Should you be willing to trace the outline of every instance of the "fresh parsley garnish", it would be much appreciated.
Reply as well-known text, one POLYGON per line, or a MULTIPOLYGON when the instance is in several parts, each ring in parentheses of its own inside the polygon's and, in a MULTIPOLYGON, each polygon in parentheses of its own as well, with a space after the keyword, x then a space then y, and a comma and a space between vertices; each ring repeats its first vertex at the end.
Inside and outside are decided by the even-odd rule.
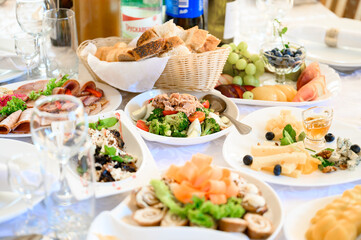
POLYGON ((92 123, 89 123, 89 128, 91 128, 95 130, 100 130, 104 128, 107 128, 105 129, 112 127, 117 123, 118 123, 118 119, 115 117, 109 117, 111 118, 100 119, 96 122, 92 123))
POLYGON ((14 96, 13 96, 11 100, 7 102, 6 106, 3 107, 0 111, 0 115, 5 116, 3 117, 8 116, 15 112, 19 110, 25 110, 27 107, 26 103, 21 99, 14 96))

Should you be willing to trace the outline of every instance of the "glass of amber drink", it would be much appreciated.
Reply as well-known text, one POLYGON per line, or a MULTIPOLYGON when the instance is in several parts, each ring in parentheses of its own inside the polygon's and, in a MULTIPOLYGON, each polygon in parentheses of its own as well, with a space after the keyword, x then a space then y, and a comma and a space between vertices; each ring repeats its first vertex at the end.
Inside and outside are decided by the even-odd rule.
POLYGON ((332 122, 333 116, 333 109, 330 107, 322 106, 317 107, 313 107, 306 110, 302 112, 302 117, 304 129, 306 134, 305 143, 308 147, 315 149, 321 148, 325 146, 325 141, 324 137, 328 132, 332 122))

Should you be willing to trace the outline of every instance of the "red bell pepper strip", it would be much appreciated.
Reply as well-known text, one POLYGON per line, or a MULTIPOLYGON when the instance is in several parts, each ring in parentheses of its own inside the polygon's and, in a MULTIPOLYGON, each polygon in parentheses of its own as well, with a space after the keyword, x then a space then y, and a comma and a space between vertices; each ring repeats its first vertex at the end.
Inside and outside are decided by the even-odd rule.
POLYGON ((84 90, 86 91, 97 97, 100 97, 98 98, 102 97, 102 93, 94 89, 88 87, 84 90))
POLYGON ((59 101, 55 101, 55 104, 58 110, 59 108, 59 111, 62 107, 61 103, 59 101))
POLYGON ((70 89, 66 89, 65 94, 68 95, 72 95, 71 90, 70 89))

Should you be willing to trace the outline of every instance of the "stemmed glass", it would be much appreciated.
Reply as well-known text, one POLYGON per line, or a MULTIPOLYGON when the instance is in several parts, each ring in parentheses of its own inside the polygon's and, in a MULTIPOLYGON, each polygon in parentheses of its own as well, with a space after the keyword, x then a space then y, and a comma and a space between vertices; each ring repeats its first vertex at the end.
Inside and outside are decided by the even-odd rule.
POLYGON ((39 199, 45 196, 44 179, 43 170, 41 162, 37 154, 32 154, 26 153, 13 156, 7 163, 8 169, 8 181, 10 186, 12 190, 22 195, 23 198, 28 207, 27 213, 26 220, 17 226, 16 234, 21 235, 33 233, 42 233, 46 230, 46 225, 44 219, 40 218, 39 216, 35 216, 32 212, 33 202, 34 199, 39 199))
POLYGON ((53 0, 16 0, 16 18, 19 25, 23 31, 29 34, 38 38, 40 43, 40 66, 45 69, 43 62, 42 40, 41 36, 42 32, 42 27, 43 15, 44 11, 52 8, 55 6, 53 0))
POLYGON ((58 238, 63 239, 78 239, 78 234, 85 233, 92 217, 94 203, 92 199, 94 196, 94 191, 92 183, 93 177, 94 162, 90 153, 87 149, 88 139, 88 123, 87 116, 84 110, 83 103, 77 98, 67 95, 54 95, 37 100, 32 114, 31 123, 31 128, 32 140, 44 159, 45 168, 47 172, 53 172, 54 181, 46 181, 46 190, 48 195, 46 199, 47 208, 49 212, 49 219, 50 227, 58 238), (80 159, 83 169, 78 172, 75 166, 74 171, 68 161, 74 158, 80 159), (88 199, 88 203, 84 203, 83 199, 88 199), (82 192, 82 196, 77 196, 82 192))
POLYGON ((27 76, 28 80, 30 78, 31 70, 31 65, 33 64, 34 60, 39 54, 39 47, 38 38, 37 36, 33 36, 25 33, 19 33, 14 36, 15 46, 15 51, 18 56, 21 56, 26 65, 27 72, 27 76))
POLYGON ((271 39, 275 40, 274 39, 276 35, 276 32, 274 24, 274 20, 277 19, 278 21, 282 21, 282 20, 288 12, 293 6, 294 2, 293 0, 256 0, 256 5, 259 10, 265 14, 268 20, 268 31, 271 35, 271 39))

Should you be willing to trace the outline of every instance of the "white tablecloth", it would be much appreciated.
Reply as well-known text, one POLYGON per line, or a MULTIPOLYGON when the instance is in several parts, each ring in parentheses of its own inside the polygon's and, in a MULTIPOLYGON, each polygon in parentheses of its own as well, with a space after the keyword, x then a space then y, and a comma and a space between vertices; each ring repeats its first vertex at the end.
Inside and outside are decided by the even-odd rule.
MULTIPOLYGON (((225 138, 225 136, 212 142, 194 146, 180 147, 150 142, 146 142, 159 168, 164 169, 173 163, 177 164, 181 164, 190 159, 192 154, 199 152, 208 154, 214 157, 214 163, 221 166, 229 167, 222 156, 222 148, 225 138)), ((361 129, 361 69, 351 74, 342 75, 342 93, 327 104, 334 106, 335 118, 341 119, 352 124, 357 128, 361 129)), ((272 186, 280 197, 282 201, 286 214, 300 204, 310 200, 323 197, 342 193, 346 189, 352 188, 357 184, 361 184, 361 180, 352 183, 328 187, 312 188, 301 188, 273 185, 272 186)), ((310 20, 327 22, 327 20, 335 20, 336 16, 318 3, 317 5, 304 5, 295 7, 288 16, 285 21, 292 22, 310 20)), ((115 207, 125 196, 117 196, 109 197, 97 202, 97 213, 104 210, 109 210, 115 207)), ((0 224, 0 236, 12 235, 12 231, 15 227, 18 218, 5 223, 0 224)), ((261 107, 242 105, 238 105, 241 118, 249 113, 261 108, 261 107)), ((123 93, 123 102, 120 108, 123 109, 126 103, 134 94, 129 94, 123 93)), ((35 212, 44 216, 44 207, 40 204, 35 207, 35 212)), ((80 78, 86 78, 90 79, 85 69, 81 66, 80 73, 80 78)), ((0 16, 3 16, 4 8, 0 7, 0 16)), ((30 138, 21 139, 21 141, 31 142, 30 138)), ((282 232, 277 239, 285 239, 282 232)), ((237 39, 243 39, 244 36, 238 34, 237 39)), ((1 27, 5 24, 0 24, 0 34, 1 32, 1 27)))

